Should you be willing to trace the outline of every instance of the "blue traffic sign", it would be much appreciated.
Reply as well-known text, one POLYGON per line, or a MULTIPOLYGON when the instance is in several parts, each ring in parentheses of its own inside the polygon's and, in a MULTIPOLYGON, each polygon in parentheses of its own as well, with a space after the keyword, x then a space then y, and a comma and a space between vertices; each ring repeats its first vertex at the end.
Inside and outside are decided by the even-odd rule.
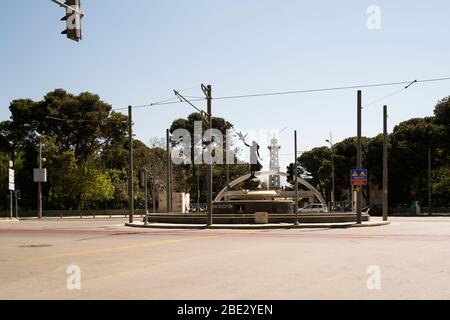
POLYGON ((351 184, 354 185, 367 185, 368 183, 368 170, 366 169, 352 169, 350 173, 351 180, 351 184))

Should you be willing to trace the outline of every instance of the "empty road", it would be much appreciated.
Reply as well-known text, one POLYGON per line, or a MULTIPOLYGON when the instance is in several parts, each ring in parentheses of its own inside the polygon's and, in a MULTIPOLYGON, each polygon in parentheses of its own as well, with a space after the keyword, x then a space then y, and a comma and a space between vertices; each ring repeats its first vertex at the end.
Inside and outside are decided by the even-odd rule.
POLYGON ((161 230, 128 228, 123 226, 125 219, 63 219, 25 220, 17 222, 0 221, 0 299, 450 299, 450 217, 405 217, 391 219, 390 225, 380 227, 337 229, 248 230, 161 230))

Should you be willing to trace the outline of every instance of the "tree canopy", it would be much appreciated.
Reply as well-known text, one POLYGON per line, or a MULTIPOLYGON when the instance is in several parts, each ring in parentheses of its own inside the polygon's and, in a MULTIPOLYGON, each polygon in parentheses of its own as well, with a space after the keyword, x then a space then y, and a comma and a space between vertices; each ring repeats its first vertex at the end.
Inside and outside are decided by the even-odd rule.
MULTIPOLYGON (((33 168, 38 167, 38 152, 40 142, 43 147, 44 166, 48 173, 48 182, 43 185, 43 193, 44 207, 48 209, 82 209, 125 208, 128 204, 127 170, 128 166, 128 157, 127 116, 113 111, 111 105, 101 99, 98 95, 87 92, 76 95, 69 93, 62 89, 57 89, 44 96, 42 100, 21 99, 13 100, 10 104, 11 119, 0 123, 0 165, 1 181, 0 190, 4 196, 8 194, 8 160, 13 160, 16 173, 16 185, 21 191, 21 209, 37 208, 36 186, 33 182, 33 168)), ((166 178, 167 156, 164 139, 155 138, 150 141, 150 146, 133 138, 135 183, 135 190, 139 202, 143 196, 138 184, 138 174, 140 169, 147 169, 150 182, 154 182, 158 190, 166 191, 166 178)), ((173 165, 173 191, 178 192, 191 192, 194 202, 198 196, 202 203, 206 199, 204 178, 207 166, 181 165, 173 165)), ((193 113, 185 119, 176 119, 170 127, 171 132, 178 128, 184 128, 193 134, 195 121, 202 121, 200 113, 193 113)), ((225 165, 216 165, 213 170, 214 180, 213 192, 217 192, 226 185, 225 165)), ((234 125, 222 118, 213 117, 213 127, 224 133, 234 125)), ((248 172, 248 165, 229 166, 231 179, 248 172)), ((7 207, 7 197, 1 197, 0 209, 7 207)), ((203 119, 203 132, 208 128, 203 119)))
MULTIPOLYGON (((419 200, 420 203, 427 205, 427 188, 428 148, 432 154, 432 172, 433 206, 450 206, 449 190, 450 144, 450 96, 438 102, 434 110, 434 116, 410 119, 395 126, 393 131, 389 136, 388 158, 389 168, 389 190, 390 204, 394 206, 407 206, 414 200, 419 200)), ((342 192, 349 189, 349 174, 351 169, 356 167, 356 137, 345 139, 333 146, 333 150, 327 147, 315 148, 301 155, 298 159, 300 165, 313 175, 309 181, 319 189, 325 198, 330 199, 331 179, 331 151, 334 155, 336 187, 336 200, 342 200, 342 192)), ((383 136, 381 134, 372 138, 362 137, 362 153, 363 167, 369 170, 369 183, 381 189, 382 182, 383 136)), ((369 187, 363 192, 364 198, 369 199, 369 187)))

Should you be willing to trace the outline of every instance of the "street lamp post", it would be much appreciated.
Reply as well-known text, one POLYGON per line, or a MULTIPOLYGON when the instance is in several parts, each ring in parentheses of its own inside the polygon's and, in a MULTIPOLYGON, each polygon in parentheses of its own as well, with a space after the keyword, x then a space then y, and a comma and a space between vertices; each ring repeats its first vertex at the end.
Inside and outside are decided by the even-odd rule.
POLYGON ((335 204, 335 177, 334 158, 334 154, 332 138, 332 133, 330 133, 330 137, 329 141, 327 138, 326 143, 327 141, 330 145, 331 155, 332 177, 332 182, 331 201, 331 209, 334 210, 335 204))

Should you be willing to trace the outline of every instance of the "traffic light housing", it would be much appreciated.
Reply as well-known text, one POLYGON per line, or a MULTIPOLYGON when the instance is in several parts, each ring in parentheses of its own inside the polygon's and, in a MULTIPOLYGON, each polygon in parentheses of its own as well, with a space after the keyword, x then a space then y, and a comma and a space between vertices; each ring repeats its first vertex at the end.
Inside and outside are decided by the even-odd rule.
POLYGON ((66 15, 60 21, 66 21, 66 29, 60 33, 62 34, 66 34, 68 38, 77 42, 82 39, 81 25, 81 21, 82 17, 80 0, 65 0, 65 4, 72 8, 66 8, 66 15), (74 10, 70 9, 73 8, 74 10))
POLYGON ((287 169, 287 180, 289 183, 293 181, 294 181, 294 164, 293 163, 289 164, 289 165, 287 169))

